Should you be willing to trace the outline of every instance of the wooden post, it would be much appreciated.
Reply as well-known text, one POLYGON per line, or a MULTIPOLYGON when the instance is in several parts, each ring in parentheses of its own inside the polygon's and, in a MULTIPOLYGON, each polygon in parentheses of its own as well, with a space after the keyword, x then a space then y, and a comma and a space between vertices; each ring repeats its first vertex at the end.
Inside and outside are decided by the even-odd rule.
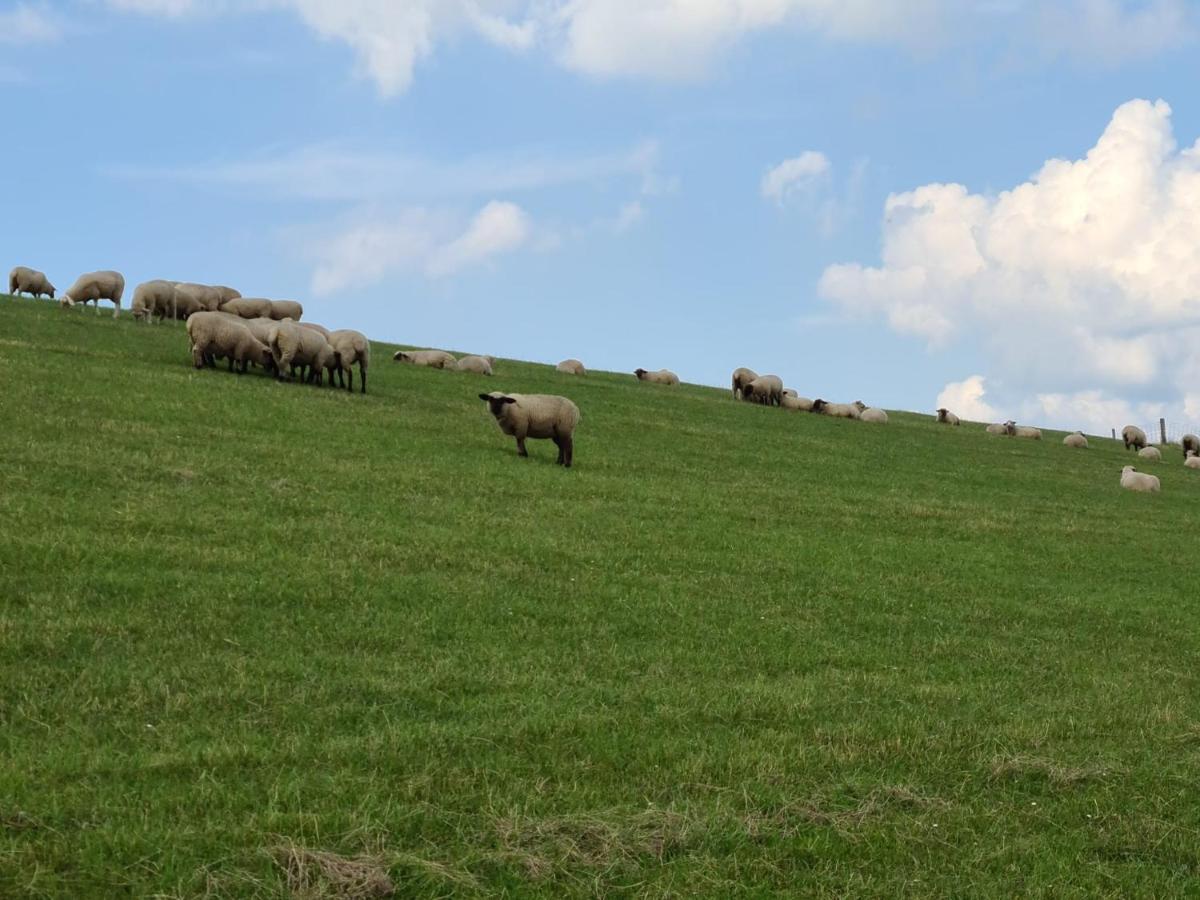
POLYGON ((1115 440, 1117 436, 1115 428, 1113 428, 1112 431, 1112 436, 1114 440, 1115 440))
POLYGON ((1165 422, 1165 418, 1160 418, 1160 422, 1161 444, 1165 446, 1167 443, 1167 434, 1165 422))

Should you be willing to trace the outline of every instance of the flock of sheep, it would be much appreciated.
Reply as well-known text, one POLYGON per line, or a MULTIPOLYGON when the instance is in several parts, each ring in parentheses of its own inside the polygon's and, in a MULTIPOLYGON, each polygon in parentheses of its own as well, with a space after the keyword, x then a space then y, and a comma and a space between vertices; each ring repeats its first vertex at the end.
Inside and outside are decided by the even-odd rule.
MULTIPOLYGON (((330 381, 353 391, 353 365, 359 365, 361 390, 365 394, 370 355, 370 343, 362 333, 349 329, 333 331, 312 322, 302 322, 303 308, 299 302, 249 298, 228 287, 155 280, 137 286, 132 301, 132 314, 138 321, 185 319, 194 366, 214 366, 218 358, 227 359, 230 371, 245 372, 254 364, 283 379, 299 377, 306 382, 321 385, 327 372, 330 381)), ((520 456, 527 456, 526 439, 550 439, 559 447, 558 464, 571 467, 573 459, 573 435, 580 418, 578 407, 565 396, 479 393, 503 432, 515 438, 520 456)), ((888 424, 888 413, 858 401, 851 404, 809 399, 784 386, 781 378, 740 367, 732 373, 732 390, 735 400, 879 424, 888 424)), ((82 274, 59 299, 64 308, 94 303, 98 315, 100 300, 111 301, 118 316, 125 285, 123 275, 112 270, 82 274)), ((495 357, 470 355, 460 358, 441 350, 398 351, 393 358, 395 362, 492 376, 495 357)), ((55 297, 56 289, 42 272, 18 266, 10 272, 9 293, 55 297)), ((1128 425, 1121 431, 1125 446, 1147 461, 1162 462, 1161 450, 1149 445, 1144 431, 1128 425)), ((1128 466, 1122 469, 1121 486, 1134 491, 1159 492, 1159 479, 1128 466)), ((1009 421, 985 426, 989 434, 1042 440, 1041 430, 1009 421)), ((639 367, 634 373, 640 381, 667 386, 677 386, 681 380, 670 370, 648 371, 639 367)), ((1200 470, 1200 437, 1188 433, 1182 440, 1185 467, 1200 470)), ((586 375, 582 362, 570 358, 557 365, 558 372, 586 375)), ((936 412, 937 423, 959 427, 960 418, 943 407, 936 412)), ((1069 447, 1087 449, 1088 440, 1080 431, 1062 440, 1069 447)))

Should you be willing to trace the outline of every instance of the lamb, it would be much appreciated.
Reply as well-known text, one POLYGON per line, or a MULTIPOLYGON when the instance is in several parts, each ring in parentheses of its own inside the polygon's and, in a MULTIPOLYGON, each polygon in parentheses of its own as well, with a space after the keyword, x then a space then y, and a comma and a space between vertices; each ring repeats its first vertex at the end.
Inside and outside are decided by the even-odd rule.
POLYGON ((1133 425, 1128 425, 1123 428, 1121 432, 1125 448, 1128 451, 1131 447, 1139 451, 1147 446, 1147 440, 1145 432, 1133 425))
POLYGON ((198 370, 207 364, 215 366, 215 357, 227 357, 231 373, 235 369, 235 363, 240 363, 239 373, 245 373, 250 363, 266 366, 271 362, 271 352, 268 346, 253 335, 249 328, 232 318, 217 312, 199 312, 188 318, 187 331, 191 344, 193 363, 198 370))
POLYGON ((300 327, 307 328, 319 333, 328 340, 331 334, 330 330, 323 326, 315 323, 307 322, 300 322, 300 327))
POLYGON ((1181 441, 1185 460, 1191 452, 1200 457, 1200 436, 1192 434, 1185 434, 1181 441))
POLYGON ((800 396, 794 393, 789 394, 786 390, 781 399, 780 404, 781 408, 789 410, 812 412, 814 401, 808 398, 800 396))
POLYGON ((641 368, 637 368, 634 373, 640 381, 671 386, 677 386, 680 382, 678 376, 669 370, 663 369, 656 372, 650 372, 641 368))
POLYGON ((1004 423, 999 423, 991 424, 986 427, 986 433, 993 435, 1003 435, 1014 436, 1016 432, 1016 423, 1010 420, 1004 423))
POLYGON ((940 408, 936 411, 937 415, 937 422, 943 424, 954 426, 960 426, 960 421, 959 417, 948 410, 944 408, 940 408))
POLYGON ((1185 467, 1192 469, 1200 469, 1200 456, 1195 451, 1189 450, 1184 462, 1185 467))
POLYGON ((576 359, 571 358, 563 361, 556 366, 556 370, 563 373, 582 376, 587 374, 583 363, 576 359))
POLYGON ((519 456, 528 457, 525 442, 527 438, 552 439, 559 449, 557 464, 570 468, 573 463, 573 433, 580 419, 580 412, 577 406, 567 398, 553 395, 527 395, 492 392, 479 394, 480 399, 485 401, 503 433, 515 437, 519 456))
POLYGON ((1138 451, 1138 457, 1144 459, 1157 462, 1161 462, 1162 458, 1161 453, 1156 447, 1151 446, 1147 446, 1138 451))
POLYGON ((361 332, 344 329, 332 332, 329 337, 329 343, 337 355, 338 361, 337 373, 340 387, 345 383, 344 372, 349 381, 347 389, 353 393, 353 364, 358 362, 362 393, 366 394, 367 377, 370 355, 370 342, 361 332))
POLYGON ((125 288, 125 278, 119 273, 108 269, 81 275, 60 299, 60 305, 65 309, 80 303, 85 306, 89 302, 95 303, 96 313, 99 314, 99 301, 103 299, 112 301, 114 305, 113 317, 118 318, 120 309, 120 302, 125 288))
POLYGON ((272 301, 261 298, 236 298, 222 304, 221 311, 233 314, 243 318, 271 318, 272 301))
POLYGON ((28 293, 37 298, 45 294, 54 300, 56 289, 49 281, 44 273, 24 266, 18 266, 11 270, 9 281, 9 293, 14 296, 24 293, 28 293))
POLYGON ((763 375, 744 385, 742 389, 742 398, 747 401, 773 406, 778 406, 782 404, 783 382, 779 377, 774 375, 763 375))
POLYGON ((747 386, 759 377, 755 371, 745 367, 740 367, 735 369, 732 375, 732 391, 734 399, 744 399, 744 391, 747 386))
POLYGON ((469 355, 463 357, 458 360, 456 366, 458 371, 469 372, 489 376, 493 375, 492 365, 486 357, 469 355))
POLYGON ((1078 431, 1063 438, 1063 444, 1068 447, 1083 449, 1089 449, 1089 444, 1086 438, 1082 432, 1078 431))
POLYGON ((1160 492, 1160 482, 1157 477, 1139 472, 1132 466, 1125 466, 1122 470, 1120 482, 1121 487, 1127 490, 1142 492, 1160 492))
POLYGON ((299 302, 286 300, 274 300, 270 302, 270 310, 268 314, 271 318, 278 320, 291 319, 296 322, 300 322, 303 315, 303 306, 299 302))
POLYGON ((1042 433, 1040 429, 1030 426, 1016 426, 1013 435, 1017 437, 1027 438, 1040 441, 1042 438, 1042 433))
POLYGON ((323 372, 329 371, 332 386, 333 371, 340 367, 338 356, 324 336, 310 329, 301 328, 296 322, 281 321, 274 330, 269 343, 277 372, 277 378, 282 381, 293 376, 298 367, 301 371, 302 378, 310 383, 323 384, 323 372), (304 371, 306 366, 308 370, 306 377, 304 371))
POLYGON ((132 315, 136 321, 150 321, 155 316, 160 322, 169 315, 174 316, 175 282, 159 279, 141 283, 135 289, 131 303, 132 315))
POLYGON ((420 366, 442 369, 451 369, 456 366, 457 360, 453 355, 447 352, 438 350, 421 350, 417 351, 397 351, 393 357, 394 361, 420 366))
POLYGON ((860 410, 853 404, 831 403, 819 398, 813 401, 812 412, 819 414, 840 418, 859 419, 861 415, 860 410))

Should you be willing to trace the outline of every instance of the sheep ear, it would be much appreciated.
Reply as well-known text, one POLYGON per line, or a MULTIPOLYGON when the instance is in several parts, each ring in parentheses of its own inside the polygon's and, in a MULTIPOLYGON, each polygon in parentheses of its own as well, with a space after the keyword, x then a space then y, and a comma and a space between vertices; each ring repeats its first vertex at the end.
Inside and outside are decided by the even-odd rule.
POLYGON ((514 398, 506 396, 501 398, 501 402, 504 404, 514 404, 518 401, 514 398))
POLYGON ((486 402, 490 401, 491 399, 490 395, 486 393, 481 393, 477 396, 482 400, 486 402))

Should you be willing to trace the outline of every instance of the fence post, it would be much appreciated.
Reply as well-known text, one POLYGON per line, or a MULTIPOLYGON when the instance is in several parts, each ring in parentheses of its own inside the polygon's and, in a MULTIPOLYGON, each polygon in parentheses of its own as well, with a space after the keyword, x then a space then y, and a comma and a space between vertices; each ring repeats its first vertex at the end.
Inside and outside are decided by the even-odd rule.
POLYGON ((1117 436, 1115 428, 1113 428, 1112 431, 1112 438, 1115 440, 1117 436))
POLYGON ((1167 432, 1164 418, 1160 418, 1159 422, 1160 426, 1161 440, 1161 444, 1166 446, 1167 442, 1167 432))

